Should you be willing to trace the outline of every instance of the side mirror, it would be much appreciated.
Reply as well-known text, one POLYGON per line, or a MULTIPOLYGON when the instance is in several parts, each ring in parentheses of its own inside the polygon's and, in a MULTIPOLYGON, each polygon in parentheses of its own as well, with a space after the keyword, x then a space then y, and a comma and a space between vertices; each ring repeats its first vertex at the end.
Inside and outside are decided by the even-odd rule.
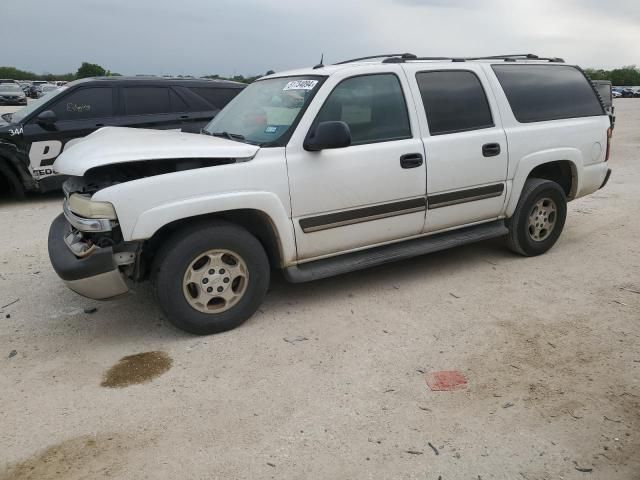
POLYGON ((315 129, 309 132, 303 146, 306 151, 319 151, 326 149, 343 148, 351 145, 351 135, 349 127, 345 122, 339 121, 326 121, 318 124, 315 129))
POLYGON ((51 110, 47 110, 40 113, 36 118, 37 123, 44 126, 50 126, 55 124, 57 120, 56 114, 51 110))

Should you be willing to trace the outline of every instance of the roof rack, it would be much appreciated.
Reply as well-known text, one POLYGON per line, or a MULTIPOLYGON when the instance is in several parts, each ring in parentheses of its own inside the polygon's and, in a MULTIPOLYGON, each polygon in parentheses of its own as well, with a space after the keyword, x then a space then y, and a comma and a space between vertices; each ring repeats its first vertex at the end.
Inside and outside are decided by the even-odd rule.
POLYGON ((382 58, 387 58, 410 59, 414 59, 418 57, 414 54, 408 53, 399 53, 397 54, 384 54, 368 56, 351 59, 335 63, 335 65, 339 65, 361 61, 382 58))
POLYGON ((340 65, 367 60, 383 58, 382 63, 403 63, 407 61, 421 60, 432 61, 443 61, 460 62, 480 60, 502 60, 506 62, 515 62, 519 60, 534 60, 545 61, 553 63, 564 63, 563 58, 553 57, 540 57, 534 54, 518 54, 471 57, 419 57, 414 54, 408 53, 400 54, 387 54, 367 56, 343 61, 337 63, 334 65, 340 65))

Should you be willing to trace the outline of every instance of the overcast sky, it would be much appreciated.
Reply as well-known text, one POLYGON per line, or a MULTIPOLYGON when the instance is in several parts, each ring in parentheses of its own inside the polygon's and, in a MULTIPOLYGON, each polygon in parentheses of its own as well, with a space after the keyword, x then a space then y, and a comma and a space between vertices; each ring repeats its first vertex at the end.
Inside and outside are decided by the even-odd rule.
POLYGON ((406 52, 437 56, 466 56, 531 52, 547 56, 559 56, 585 67, 613 67, 640 63, 640 0, 349 0, 288 1, 244 0, 0 0, 0 65, 14 66, 39 73, 75 71, 82 61, 97 63, 112 71, 127 74, 260 74, 270 69, 277 71, 316 64, 324 52, 325 63, 368 54, 406 52))

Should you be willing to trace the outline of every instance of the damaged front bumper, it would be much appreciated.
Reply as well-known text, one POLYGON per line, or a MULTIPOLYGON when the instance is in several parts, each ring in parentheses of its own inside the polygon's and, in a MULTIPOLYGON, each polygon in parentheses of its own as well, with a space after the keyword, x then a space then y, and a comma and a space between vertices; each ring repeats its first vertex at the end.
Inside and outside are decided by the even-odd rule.
MULTIPOLYGON (((106 299, 126 293, 129 289, 119 268, 121 264, 132 262, 135 254, 127 252, 115 253, 112 246, 100 247, 92 245, 88 248, 79 248, 75 239, 78 234, 74 232, 73 223, 84 221, 95 222, 95 219, 84 219, 76 216, 65 209, 65 213, 58 216, 53 222, 50 228, 48 240, 48 249, 50 260, 55 271, 70 289, 86 297, 94 299, 106 299), (65 214, 73 215, 69 220, 65 218, 65 214)), ((100 226, 95 223, 91 223, 95 228, 100 226)), ((87 227, 82 224, 78 226, 87 227)))

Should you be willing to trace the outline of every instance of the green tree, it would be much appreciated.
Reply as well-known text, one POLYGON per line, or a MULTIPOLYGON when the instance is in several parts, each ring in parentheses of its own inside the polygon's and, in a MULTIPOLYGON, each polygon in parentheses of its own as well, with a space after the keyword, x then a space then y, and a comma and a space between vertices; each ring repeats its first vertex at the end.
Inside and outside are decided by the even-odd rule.
POLYGON ((107 72, 104 68, 99 65, 86 62, 83 62, 79 68, 76 74, 76 78, 80 79, 81 78, 93 77, 98 76, 105 76, 107 72))

